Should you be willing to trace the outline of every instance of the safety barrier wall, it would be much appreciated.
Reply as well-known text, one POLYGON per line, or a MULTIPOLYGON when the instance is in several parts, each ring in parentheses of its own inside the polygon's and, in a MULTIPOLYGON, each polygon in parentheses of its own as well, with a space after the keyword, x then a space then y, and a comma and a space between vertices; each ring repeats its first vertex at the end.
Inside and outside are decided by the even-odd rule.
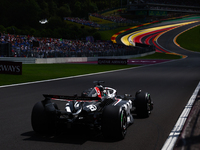
POLYGON ((87 57, 87 61, 89 62, 90 61, 98 61, 99 58, 106 59, 106 58, 111 59, 128 59, 132 58, 141 57, 148 55, 153 54, 156 52, 154 51, 152 52, 145 53, 141 54, 133 55, 117 56, 113 56, 101 57, 87 57))
POLYGON ((48 63, 46 64, 58 63, 62 63, 77 62, 87 62, 87 57, 67 57, 63 58, 35 58, 35 63, 37 64, 41 64, 48 63))
POLYGON ((140 54, 134 55, 118 56, 111 56, 95 57, 66 57, 50 58, 28 58, 12 57, 0 57, 0 61, 7 61, 22 62, 24 64, 47 64, 60 63, 64 63, 79 62, 83 62, 96 61, 100 58, 118 59, 127 59, 137 57, 139 57, 155 53, 155 51, 151 52, 140 54))
POLYGON ((7 61, 22 62, 24 64, 45 64, 49 63, 47 64, 54 63, 61 63, 76 62, 83 62, 87 61, 87 57, 65 57, 49 58, 29 58, 13 57, 0 57, 0 61, 7 61))
POLYGON ((0 57, 0 61, 8 61, 21 62, 24 64, 34 64, 35 62, 35 58, 31 58, 21 57, 0 57))

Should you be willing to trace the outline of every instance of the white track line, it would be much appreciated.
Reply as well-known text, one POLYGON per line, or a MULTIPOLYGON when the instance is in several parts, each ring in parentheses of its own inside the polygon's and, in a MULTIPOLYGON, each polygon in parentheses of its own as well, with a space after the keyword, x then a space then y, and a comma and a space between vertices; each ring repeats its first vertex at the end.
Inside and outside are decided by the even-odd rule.
POLYGON ((68 79, 82 77, 88 76, 101 74, 108 73, 116 72, 125 70, 136 69, 150 66, 155 65, 167 63, 171 63, 170 62, 182 60, 183 59, 174 59, 176 60, 172 60, 158 63, 145 65, 134 67, 126 68, 117 70, 113 70, 109 71, 101 72, 86 74, 74 76, 65 77, 52 79, 38 81, 28 82, 15 84, 5 85, 0 86, 0 88, 12 87, 17 86, 26 85, 40 83, 55 81, 68 79))
POLYGON ((179 118, 174 127, 169 135, 169 136, 164 144, 164 147, 163 145, 162 150, 171 150, 173 149, 176 142, 181 132, 186 121, 191 110, 197 95, 200 89, 200 81, 196 88, 193 94, 189 100, 182 113, 179 118))
POLYGON ((116 70, 113 70, 109 71, 101 72, 94 73, 81 75, 66 77, 53 79, 45 80, 37 81, 22 83, 16 84, 6 85, 0 86, 0 88, 12 87, 17 86, 26 85, 40 83, 55 81, 67 79, 74 78, 82 77, 87 76, 96 75, 101 74, 114 72, 126 70, 138 68, 143 67, 145 66, 140 66, 138 67, 133 67, 116 70))

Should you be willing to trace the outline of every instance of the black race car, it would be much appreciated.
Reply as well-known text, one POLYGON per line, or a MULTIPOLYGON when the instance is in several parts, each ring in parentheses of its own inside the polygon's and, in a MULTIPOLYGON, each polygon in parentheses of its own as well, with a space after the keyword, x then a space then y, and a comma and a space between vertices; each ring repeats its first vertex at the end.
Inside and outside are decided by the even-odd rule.
POLYGON ((84 91, 81 94, 81 96, 74 95, 74 96, 55 95, 45 94, 42 95, 46 98, 42 101, 38 102, 34 105, 32 112, 31 119, 32 126, 34 131, 41 134, 53 133, 62 126, 66 128, 72 128, 77 125, 84 126, 91 128, 100 130, 104 137, 107 138, 123 139, 126 135, 128 126, 133 123, 133 118, 132 114, 135 113, 140 117, 148 117, 153 109, 153 103, 151 100, 150 94, 146 92, 142 92, 140 89, 135 95, 135 98, 130 95, 131 94, 118 95, 116 90, 112 88, 103 86, 104 81, 94 81, 95 85, 94 87, 84 91), (59 108, 55 101, 65 102, 63 107, 59 108))

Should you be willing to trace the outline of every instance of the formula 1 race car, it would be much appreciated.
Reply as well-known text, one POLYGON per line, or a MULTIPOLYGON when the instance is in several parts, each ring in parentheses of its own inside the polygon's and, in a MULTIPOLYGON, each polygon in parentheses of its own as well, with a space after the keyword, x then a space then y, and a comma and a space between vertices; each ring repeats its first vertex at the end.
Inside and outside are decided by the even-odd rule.
POLYGON ((124 139, 125 135, 126 135, 128 126, 133 123, 133 118, 132 113, 136 113, 140 117, 148 117, 153 109, 153 103, 151 100, 150 94, 146 92, 142 92, 140 89, 135 95, 135 98, 130 95, 131 94, 118 95, 116 90, 112 88, 103 86, 104 81, 94 81, 95 85, 94 87, 84 91, 81 94, 81 96, 73 95, 75 96, 52 95, 48 94, 42 94, 45 98, 44 100, 36 103, 33 108, 31 117, 31 121, 33 129, 36 133, 44 134, 49 133, 54 133, 60 126, 64 126, 71 129, 75 125, 86 126, 90 128, 97 129, 102 133, 105 138, 114 138, 119 140, 124 139), (56 101, 63 102, 65 104, 62 109, 58 108, 56 101))

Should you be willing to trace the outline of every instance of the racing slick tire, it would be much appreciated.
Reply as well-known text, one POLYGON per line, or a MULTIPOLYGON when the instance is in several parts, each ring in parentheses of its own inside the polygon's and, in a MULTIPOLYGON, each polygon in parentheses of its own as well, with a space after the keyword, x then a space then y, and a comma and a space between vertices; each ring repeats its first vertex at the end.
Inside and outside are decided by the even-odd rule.
POLYGON ((102 113, 102 123, 101 130, 104 137, 104 138, 109 139, 121 140, 124 139, 127 132, 127 126, 128 128, 127 121, 127 115, 125 109, 120 106, 113 106, 109 105, 105 107, 102 113))
MULTIPOLYGON (((31 122, 33 130, 37 133, 42 134, 53 134, 55 131, 55 116, 46 112, 45 109, 43 102, 39 101, 41 102, 37 102, 34 106, 32 110, 31 118, 31 122)), ((57 105, 55 104, 53 104, 56 109, 57 105)))
POLYGON ((136 112, 139 117, 145 118, 149 117, 149 116, 151 112, 151 101, 150 94, 149 94, 145 92, 138 91, 136 94, 134 103, 136 108, 136 112))

